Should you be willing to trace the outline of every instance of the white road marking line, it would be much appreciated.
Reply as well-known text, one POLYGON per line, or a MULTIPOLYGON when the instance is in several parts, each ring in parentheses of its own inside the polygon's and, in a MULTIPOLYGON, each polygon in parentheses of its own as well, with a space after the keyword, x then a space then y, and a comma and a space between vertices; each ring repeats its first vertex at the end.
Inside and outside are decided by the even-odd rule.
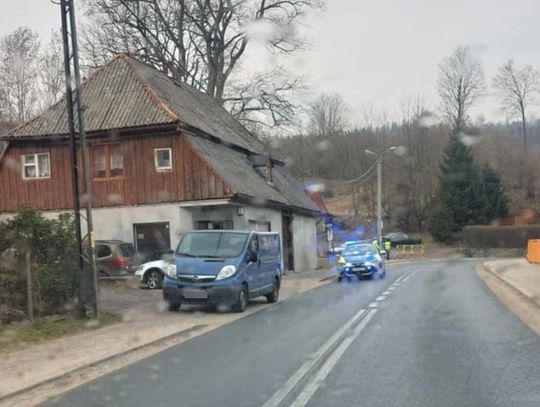
POLYGON ((363 316, 366 311, 365 309, 361 309, 351 318, 328 340, 295 372, 271 397, 262 407, 277 407, 283 400, 298 384, 315 364, 322 359, 325 355, 356 321, 363 316))
POLYGON ((373 302, 369 304, 368 307, 369 308, 377 308, 377 303, 375 302, 373 302))
POLYGON ((386 296, 390 295, 391 292, 389 288, 387 291, 386 289, 385 293, 384 291, 382 295, 386 296))
POLYGON ((412 272, 408 274, 403 280, 403 282, 405 282, 411 277, 414 272, 412 272))
POLYGON ((396 287, 392 286, 388 288, 389 293, 390 292, 394 291, 396 287))
POLYGON ((338 362, 348 348, 366 327, 377 311, 378 310, 370 310, 366 316, 353 331, 351 335, 345 338, 343 341, 328 358, 310 382, 305 386, 303 391, 302 391, 291 405, 291 407, 304 407, 315 393, 338 362))
POLYGON ((408 274, 404 274, 402 275, 395 280, 395 283, 399 283, 403 280, 408 276, 408 274))
POLYGON ((376 298, 376 300, 377 302, 386 300, 386 297, 384 296, 380 296, 376 298))

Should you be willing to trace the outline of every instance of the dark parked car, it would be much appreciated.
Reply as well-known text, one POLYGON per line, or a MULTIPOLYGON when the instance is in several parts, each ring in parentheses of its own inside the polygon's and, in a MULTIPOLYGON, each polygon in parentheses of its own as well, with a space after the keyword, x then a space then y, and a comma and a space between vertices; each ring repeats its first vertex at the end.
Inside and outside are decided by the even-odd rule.
POLYGON ((382 237, 384 242, 388 240, 391 242, 391 246, 394 247, 400 245, 417 245, 422 243, 422 239, 405 234, 405 233, 396 232, 394 233, 390 233, 382 237))
POLYGON ((96 263, 98 275, 100 277, 105 277, 126 276, 134 273, 141 263, 142 258, 136 251, 134 245, 131 243, 118 240, 97 240, 95 249, 96 251, 96 263))

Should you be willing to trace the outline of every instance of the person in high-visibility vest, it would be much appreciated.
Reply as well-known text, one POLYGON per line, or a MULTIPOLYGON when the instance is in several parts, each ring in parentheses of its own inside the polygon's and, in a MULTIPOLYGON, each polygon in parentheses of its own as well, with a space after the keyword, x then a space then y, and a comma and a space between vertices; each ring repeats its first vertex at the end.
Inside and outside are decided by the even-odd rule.
POLYGON ((377 239, 374 239, 372 242, 373 247, 377 250, 378 253, 380 253, 379 244, 377 239))
POLYGON ((384 242, 384 246, 386 253, 386 259, 389 260, 390 260, 391 242, 390 240, 385 240, 384 242))

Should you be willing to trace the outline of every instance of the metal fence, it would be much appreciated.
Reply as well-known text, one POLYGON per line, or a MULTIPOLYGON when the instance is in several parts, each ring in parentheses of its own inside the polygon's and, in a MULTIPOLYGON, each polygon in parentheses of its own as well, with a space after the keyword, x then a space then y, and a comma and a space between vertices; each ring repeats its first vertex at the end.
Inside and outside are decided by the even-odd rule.
POLYGON ((425 254, 424 245, 397 245, 393 250, 392 257, 399 259, 422 258, 424 258, 425 254))

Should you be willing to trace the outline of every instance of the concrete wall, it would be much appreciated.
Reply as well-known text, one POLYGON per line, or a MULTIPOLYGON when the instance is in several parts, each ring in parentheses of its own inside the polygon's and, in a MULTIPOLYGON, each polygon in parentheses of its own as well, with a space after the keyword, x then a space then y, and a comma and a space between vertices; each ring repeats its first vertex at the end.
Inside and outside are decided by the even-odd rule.
MULTIPOLYGON (((117 239, 129 242, 134 242, 134 234, 133 225, 140 223, 169 222, 170 226, 170 231, 171 247, 174 248, 178 245, 181 234, 192 229, 193 225, 191 212, 187 209, 181 208, 176 204, 155 204, 153 205, 131 206, 108 208, 97 208, 93 209, 95 239, 117 239)), ((42 213, 44 217, 51 219, 56 217, 63 211, 47 211, 42 213)), ((13 214, 0 214, 0 221, 4 220, 13 216, 13 214)), ((83 234, 86 233, 84 219, 82 223, 83 234)))
POLYGON ((272 232, 282 232, 282 215, 281 211, 274 209, 249 206, 243 206, 244 211, 244 215, 235 215, 234 224, 235 229, 241 229, 248 230, 253 229, 249 221, 254 221, 260 223, 270 223, 272 232))
POLYGON ((131 242, 134 242, 134 234, 133 225, 142 223, 169 222, 170 226, 170 231, 171 247, 174 248, 178 245, 180 236, 184 233, 192 229, 192 218, 191 214, 188 210, 178 207, 178 204, 159 204, 157 205, 131 206, 116 208, 100 208, 94 209, 94 226, 96 239, 118 239, 131 242))
POLYGON ((294 270, 298 272, 314 270, 318 267, 317 248, 316 218, 298 215, 294 214, 292 224, 293 239, 294 261, 294 270))

